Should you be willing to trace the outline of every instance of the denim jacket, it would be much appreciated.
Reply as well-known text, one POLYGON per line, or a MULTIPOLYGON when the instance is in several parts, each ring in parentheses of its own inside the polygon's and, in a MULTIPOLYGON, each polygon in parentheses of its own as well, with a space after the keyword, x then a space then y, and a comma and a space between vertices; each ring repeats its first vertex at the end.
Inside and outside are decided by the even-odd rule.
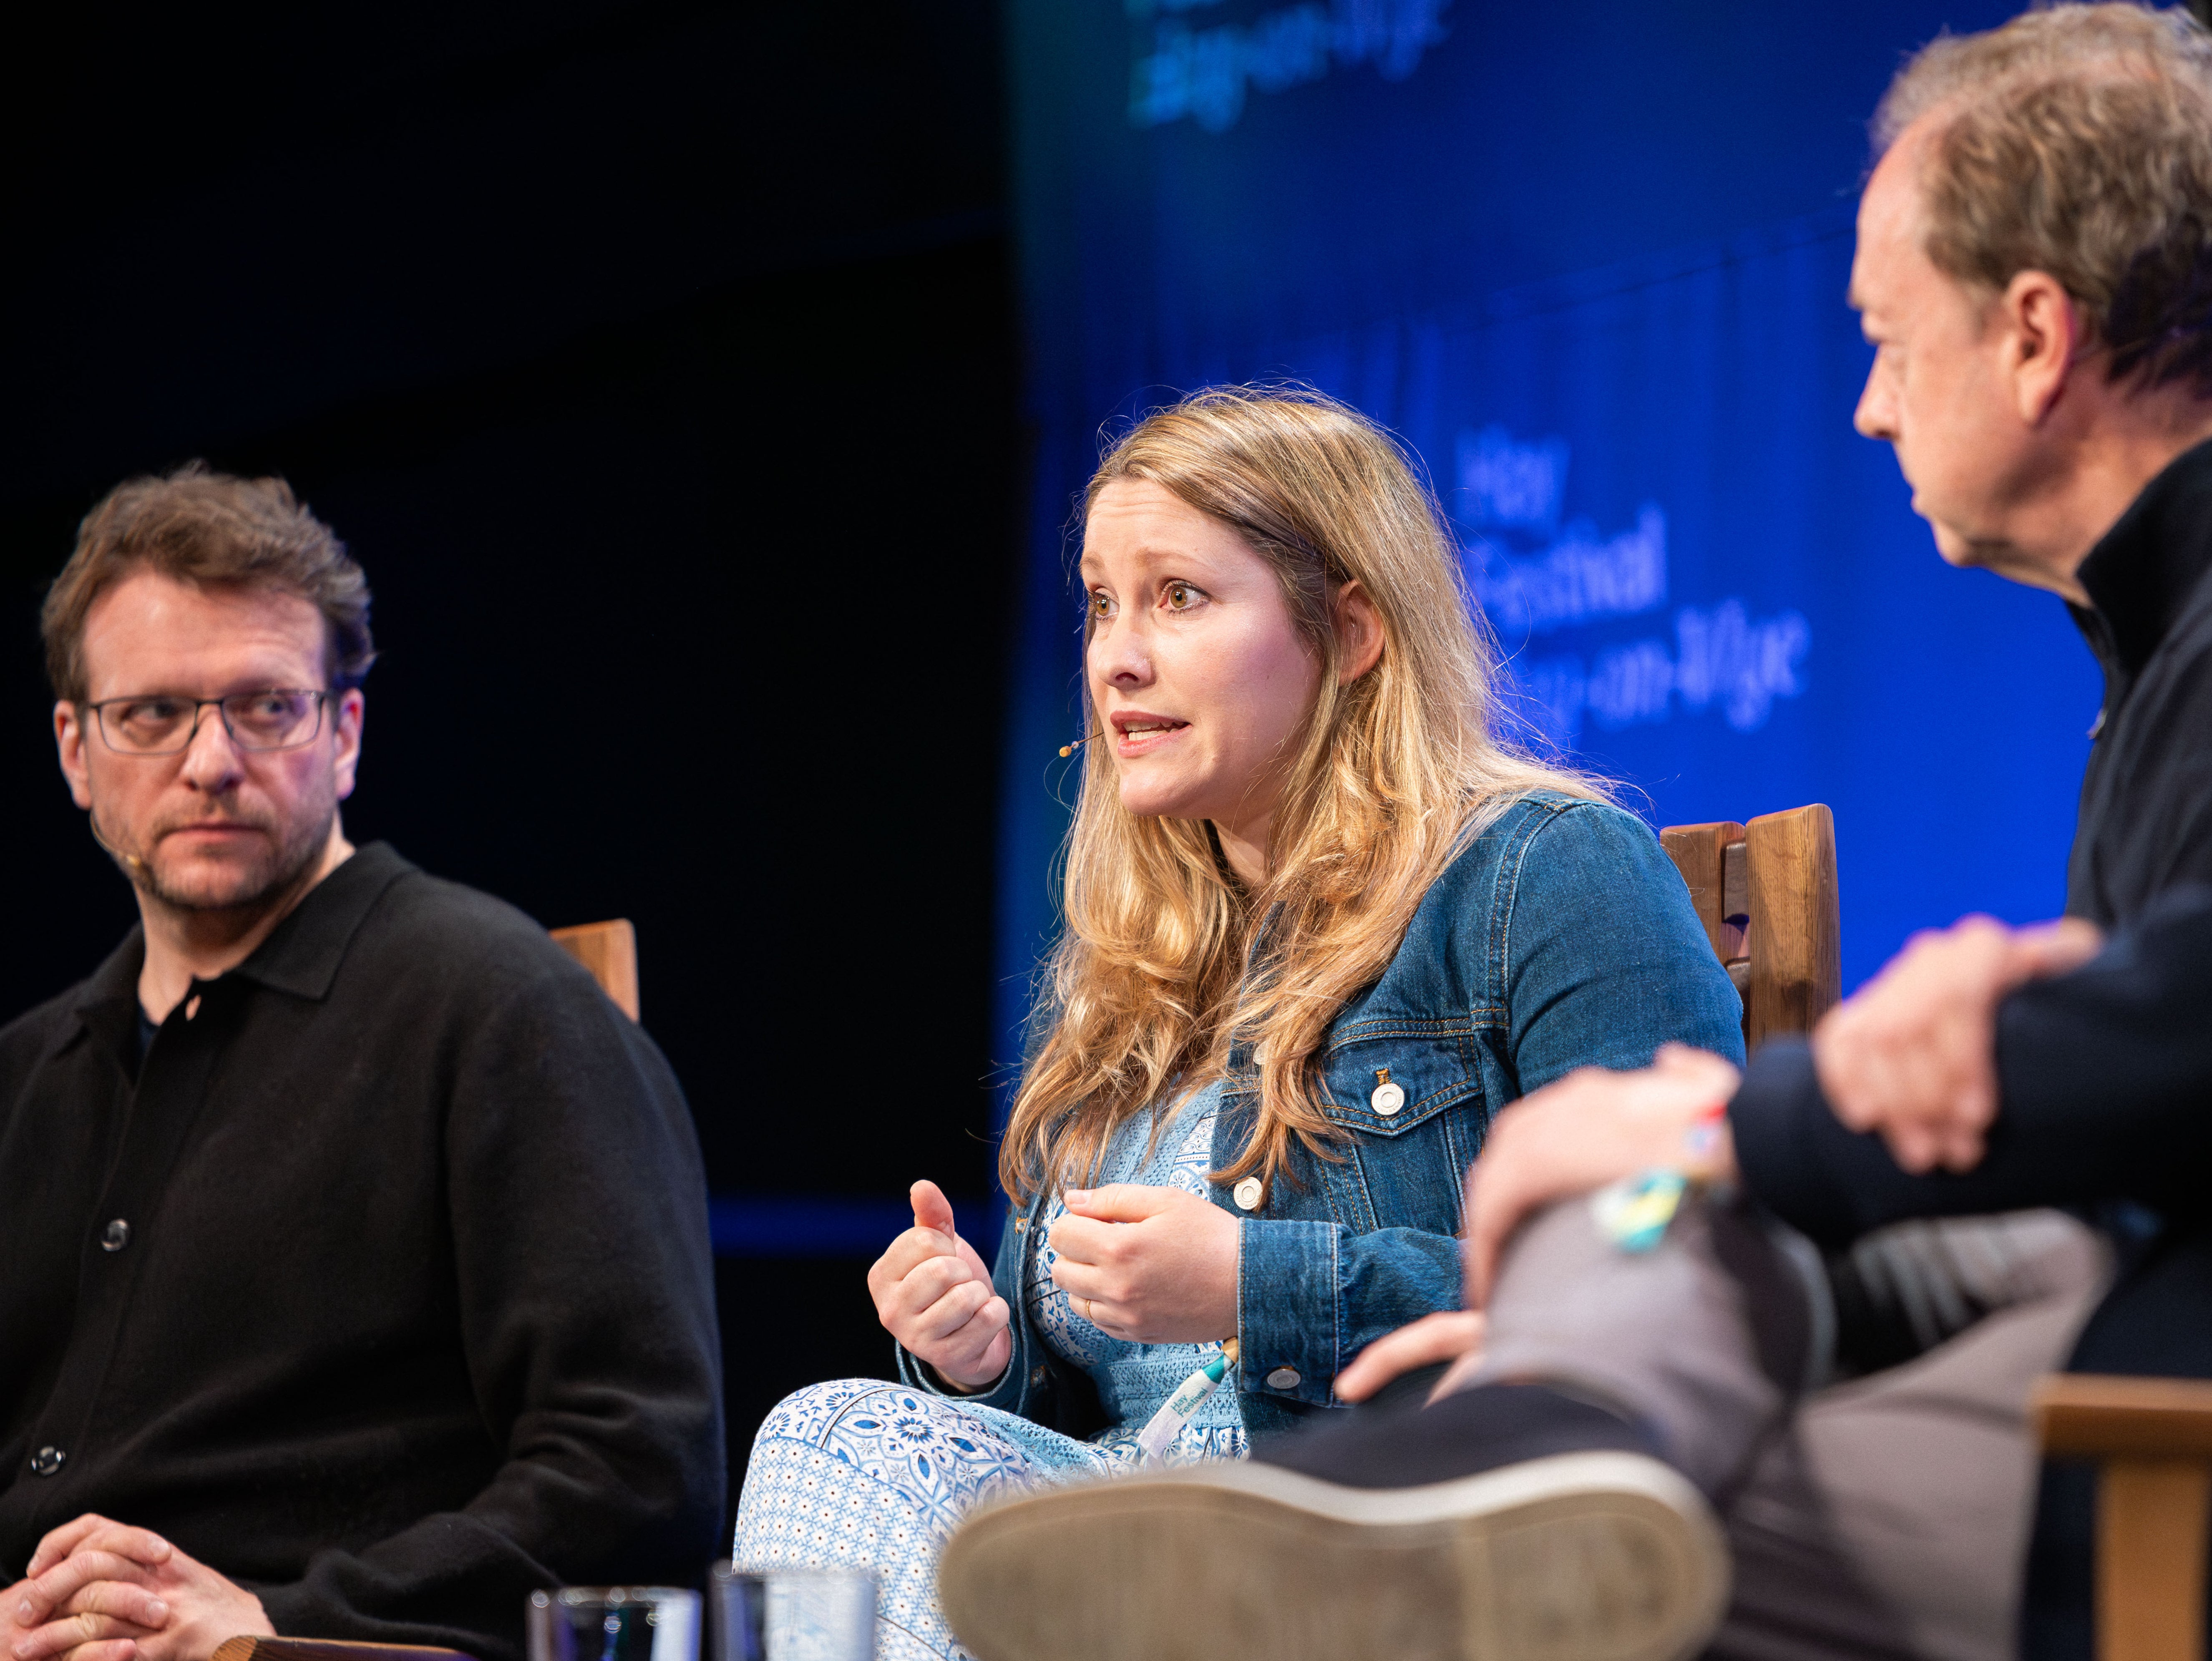
MULTIPOLYGON (((1309 1411, 1334 1405, 1333 1379, 1366 1344, 1423 1314, 1460 1307, 1462 1176, 1502 1106, 1579 1067, 1640 1068, 1670 1038, 1742 1061, 1740 1000, 1709 945, 1680 879, 1648 827, 1628 812, 1601 804, 1544 792, 1518 800, 1455 857, 1424 897, 1382 977, 1349 1001, 1327 1031, 1317 1070, 1322 1110, 1348 1135, 1322 1160, 1294 1141, 1285 1171, 1268 1184, 1212 1185, 1208 1197, 1240 1219, 1238 1404, 1252 1435, 1287 1427, 1309 1411), (1385 1068, 1403 1103, 1380 1086, 1385 1068)), ((1013 1352, 1008 1370, 988 1392, 961 1398, 1008 1410, 1079 1438, 1105 1426, 1088 1378, 1050 1351, 1027 1320, 1028 1235, 1049 1197, 1042 1192, 1004 1230, 993 1278, 1012 1312, 1013 1352)), ((1257 1111, 1259 1070, 1242 1047, 1234 1050, 1212 1152, 1216 1170, 1233 1165, 1249 1138, 1257 1111)), ((929 1375, 902 1348, 901 1378, 933 1390, 929 1375)))

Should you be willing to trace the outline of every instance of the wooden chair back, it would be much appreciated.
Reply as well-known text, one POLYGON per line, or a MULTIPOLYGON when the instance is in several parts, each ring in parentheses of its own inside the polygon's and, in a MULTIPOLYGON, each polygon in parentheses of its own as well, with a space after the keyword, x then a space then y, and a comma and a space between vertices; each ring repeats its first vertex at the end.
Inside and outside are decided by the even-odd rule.
POLYGON ((1814 804, 1750 820, 1667 827, 1661 831, 1662 845, 1683 877, 1712 948, 1742 996, 1747 1051, 1774 1032, 1807 1032, 1840 996, 1839 916, 1833 817, 1826 805, 1814 804))
POLYGON ((2208 1531, 2212 1529, 2212 1382, 2178 1378, 2059 1374, 2039 1380, 2032 1409, 2040 1446, 2046 1457, 2099 1461, 2095 1541, 2096 1652, 2100 1661, 2203 1661, 2208 1531))
POLYGON ((551 937, 591 972, 608 997, 634 1021, 640 1018, 639 981, 635 931, 629 919, 614 920, 550 930, 551 937))

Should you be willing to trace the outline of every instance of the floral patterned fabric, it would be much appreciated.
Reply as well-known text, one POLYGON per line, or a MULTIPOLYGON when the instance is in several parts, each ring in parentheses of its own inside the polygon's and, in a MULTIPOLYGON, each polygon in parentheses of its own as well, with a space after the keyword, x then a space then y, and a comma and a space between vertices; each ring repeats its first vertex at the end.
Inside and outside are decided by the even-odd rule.
MULTIPOLYGON (((1140 1346, 1113 1338, 1082 1317, 1051 1281, 1050 1224, 1066 1214, 1055 1196, 1036 1232, 1025 1293, 1032 1321, 1057 1354, 1089 1372, 1115 1424, 1089 1442, 1074 1440, 1003 1411, 882 1381, 853 1378, 811 1387, 787 1397, 764 1421, 756 1439, 739 1506, 732 1555, 741 1567, 858 1566, 878 1576, 878 1657, 883 1661, 969 1661, 937 1609, 934 1569, 942 1545, 966 1509, 1002 1488, 1031 1487, 1128 1468, 1139 1461, 1135 1436, 1170 1394, 1220 1348, 1218 1344, 1140 1346)), ((1172 1184, 1203 1196, 1219 1086, 1199 1092, 1171 1110, 1156 1138, 1154 1113, 1137 1115, 1109 1142, 1097 1181, 1172 1184)), ((1243 1455, 1247 1443, 1233 1389, 1222 1388, 1203 1404, 1169 1451, 1171 1462, 1243 1455)))

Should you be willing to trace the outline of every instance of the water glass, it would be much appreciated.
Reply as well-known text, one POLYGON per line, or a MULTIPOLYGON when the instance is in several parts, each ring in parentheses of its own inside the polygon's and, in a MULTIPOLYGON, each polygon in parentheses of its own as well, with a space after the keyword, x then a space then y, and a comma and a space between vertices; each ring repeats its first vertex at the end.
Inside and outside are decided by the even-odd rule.
POLYGON ((874 1575, 861 1570, 773 1568, 750 1572, 726 1562, 714 1566, 710 1587, 714 1627, 714 1661, 873 1661, 876 1589, 874 1575))
POLYGON ((643 1587, 572 1587, 531 1593, 526 1609, 529 1661, 699 1661, 700 1594, 686 1588, 643 1587))

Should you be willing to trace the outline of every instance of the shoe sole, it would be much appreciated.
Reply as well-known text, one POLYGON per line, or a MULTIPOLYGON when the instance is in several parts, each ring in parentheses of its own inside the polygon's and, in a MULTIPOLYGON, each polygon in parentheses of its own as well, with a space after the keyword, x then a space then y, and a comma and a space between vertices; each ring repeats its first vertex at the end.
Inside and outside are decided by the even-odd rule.
POLYGON ((1680 1661, 1711 1635, 1727 1604, 1729 1561, 1722 1534, 1703 1498, 1671 1469, 1639 1455, 1607 1452, 1554 1456, 1436 1485, 1395 1490, 1352 1490, 1265 1464, 1224 1462, 1024 1495, 978 1509, 952 1536, 940 1561, 939 1589, 948 1624, 979 1661, 1680 1661))

